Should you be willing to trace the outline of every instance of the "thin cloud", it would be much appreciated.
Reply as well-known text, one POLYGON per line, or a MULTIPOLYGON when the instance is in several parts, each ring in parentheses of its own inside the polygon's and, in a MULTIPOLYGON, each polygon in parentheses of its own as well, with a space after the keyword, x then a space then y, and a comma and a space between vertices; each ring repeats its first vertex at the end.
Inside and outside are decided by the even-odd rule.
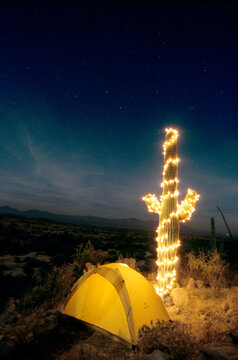
MULTIPOLYGON (((145 194, 154 192, 160 197, 161 191, 159 185, 162 179, 160 169, 154 168, 134 170, 126 173, 114 172, 89 162, 82 161, 78 154, 71 152, 65 156, 53 153, 49 143, 43 144, 28 132, 24 131, 17 140, 21 139, 21 143, 16 145, 23 150, 22 154, 15 150, 16 169, 0 171, 1 192, 0 194, 2 203, 24 209, 35 208, 59 213, 113 217, 136 217, 144 219, 158 219, 157 215, 149 214, 141 198, 145 194)), ((196 207, 197 211, 193 215, 189 227, 197 229, 210 230, 210 217, 214 215, 216 219, 217 231, 224 232, 224 223, 217 211, 216 204, 220 205, 227 217, 233 232, 238 233, 237 216, 237 205, 235 200, 238 194, 238 181, 224 176, 220 174, 214 175, 210 172, 189 166, 189 160, 180 173, 180 181, 179 188, 181 193, 180 200, 184 197, 187 188, 191 187, 201 194, 201 198, 196 207)), ((11 156, 14 156, 14 149, 11 147, 11 156)))

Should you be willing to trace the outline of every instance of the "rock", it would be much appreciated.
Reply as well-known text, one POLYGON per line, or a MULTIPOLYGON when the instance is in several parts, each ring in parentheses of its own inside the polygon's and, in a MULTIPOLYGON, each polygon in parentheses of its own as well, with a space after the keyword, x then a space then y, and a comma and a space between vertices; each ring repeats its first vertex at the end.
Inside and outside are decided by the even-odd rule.
POLYGON ((196 280, 195 284, 196 288, 201 289, 203 286, 204 288, 204 282, 201 280, 196 280))
POLYGON ((101 350, 97 347, 91 344, 85 343, 87 344, 82 344, 81 350, 84 357, 82 358, 87 359, 93 359, 104 360, 108 360, 108 355, 105 353, 101 351, 98 350, 101 350))
POLYGON ((184 306, 187 305, 188 301, 188 295, 186 291, 182 288, 176 288, 172 290, 170 294, 171 297, 175 306, 178 307, 184 306))
POLYGON ((159 350, 154 350, 152 354, 149 355, 151 355, 150 359, 153 360, 167 360, 168 358, 168 356, 163 352, 159 350))
POLYGON ((49 309, 46 313, 46 317, 47 321, 51 320, 55 320, 61 317, 62 313, 58 310, 54 309, 50 310, 49 309))
POLYGON ((88 262, 85 264, 86 271, 89 271, 95 268, 95 267, 92 263, 88 262))
POLYGON ((179 278, 179 286, 177 287, 186 287, 188 282, 188 278, 181 276, 179 278))
POLYGON ((140 356, 135 358, 138 360, 167 360, 168 358, 167 354, 166 354, 163 352, 157 349, 158 350, 154 350, 151 354, 143 354, 139 355, 140 356))
POLYGON ((195 280, 193 278, 189 278, 186 288, 189 289, 194 289, 195 287, 195 280))
MULTIPOLYGON (((123 259, 119 259, 115 262, 120 263, 122 263, 126 264, 133 269, 136 269, 136 259, 132 258, 121 258, 123 259)), ((144 263, 143 264, 146 262, 143 260, 144 263)))
POLYGON ((226 344, 214 343, 206 346, 202 349, 198 357, 198 360, 238 360, 238 346, 233 344, 226 344))
POLYGON ((167 309, 169 313, 169 315, 173 317, 174 315, 178 315, 180 312, 179 308, 175 306, 172 306, 167 309))
POLYGON ((170 295, 168 294, 166 294, 162 299, 164 304, 166 307, 170 307, 174 305, 173 301, 170 295))

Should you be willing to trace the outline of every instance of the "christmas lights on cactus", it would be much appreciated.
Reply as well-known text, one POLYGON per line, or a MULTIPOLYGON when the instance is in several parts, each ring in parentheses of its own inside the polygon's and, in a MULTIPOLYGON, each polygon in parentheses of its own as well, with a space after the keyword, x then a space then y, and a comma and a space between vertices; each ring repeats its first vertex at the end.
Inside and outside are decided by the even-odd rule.
POLYGON ((176 268, 178 259, 177 254, 177 249, 180 245, 179 234, 179 222, 184 222, 190 219, 192 214, 195 210, 195 205, 200 196, 193 190, 189 189, 181 205, 178 204, 178 181, 178 161, 179 163, 177 145, 178 131, 171 128, 166 130, 166 139, 163 145, 164 153, 164 158, 163 181, 161 185, 162 189, 162 194, 159 201, 155 194, 149 194, 143 197, 149 212, 158 213, 159 215, 159 225, 156 231, 157 235, 156 239, 157 243, 157 259, 156 263, 158 267, 156 291, 159 295, 163 295, 173 288, 173 286, 176 280, 176 268))

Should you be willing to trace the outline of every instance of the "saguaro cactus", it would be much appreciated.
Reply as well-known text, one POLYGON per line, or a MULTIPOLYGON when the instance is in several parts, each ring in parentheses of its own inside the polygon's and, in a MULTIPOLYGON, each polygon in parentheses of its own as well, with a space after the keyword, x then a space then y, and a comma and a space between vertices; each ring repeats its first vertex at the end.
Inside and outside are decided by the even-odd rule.
POLYGON ((166 139, 163 145, 164 151, 164 159, 163 180, 161 187, 163 188, 162 195, 159 201, 154 194, 148 194, 143 198, 148 208, 148 212, 159 213, 159 225, 156 231, 157 235, 156 240, 158 245, 157 248, 157 261, 156 261, 158 268, 157 277, 158 285, 156 286, 156 290, 159 295, 165 294, 172 288, 176 278, 176 264, 178 260, 177 253, 177 249, 180 244, 179 235, 179 222, 189 220, 195 208, 196 201, 200 198, 195 191, 189 189, 181 205, 178 204, 178 181, 178 164, 179 160, 177 154, 177 143, 178 131, 171 128, 166 130, 166 139))
POLYGON ((215 220, 214 217, 211 217, 211 230, 210 245, 211 250, 215 251, 217 247, 216 240, 215 224, 215 220))

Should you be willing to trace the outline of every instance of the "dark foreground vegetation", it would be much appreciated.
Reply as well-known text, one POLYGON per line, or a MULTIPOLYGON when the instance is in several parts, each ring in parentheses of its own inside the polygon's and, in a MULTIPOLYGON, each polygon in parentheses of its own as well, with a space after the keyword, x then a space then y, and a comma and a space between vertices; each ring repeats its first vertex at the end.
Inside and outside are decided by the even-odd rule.
MULTIPOLYGON (((155 258, 154 235, 152 232, 123 229, 105 228, 64 224, 41 219, 29 219, 13 216, 2 216, 0 218, 0 278, 3 290, 0 294, 0 307, 3 306, 5 301, 12 296, 17 298, 22 296, 28 288, 30 288, 50 271, 57 272, 60 267, 65 264, 72 263, 76 256, 79 262, 84 262, 81 257, 81 250, 86 247, 88 255, 86 262, 91 262, 95 265, 104 261, 111 262, 116 261, 120 255, 122 257, 136 258, 140 265, 141 271, 149 271, 151 266, 151 259, 155 258)), ((76 275, 80 275, 80 270, 76 275)))
POLYGON ((181 236, 182 242, 179 255, 180 262, 178 284, 169 297, 163 299, 174 323, 155 323, 151 329, 147 328, 141 329, 140 340, 137 351, 133 352, 122 346, 90 330, 79 322, 62 315, 59 310, 68 292, 76 280, 91 267, 107 262, 124 261, 142 273, 153 282, 156 274, 155 261, 155 233, 149 231, 69 225, 41 219, 26 219, 21 217, 1 215, 0 220, 0 281, 1 285, 0 300, 0 359, 14 359, 17 353, 24 359, 96 359, 146 359, 147 354, 160 350, 170 359, 196 359, 202 346, 221 339, 221 333, 225 333, 232 343, 237 341, 238 309, 236 309, 238 263, 236 256, 238 252, 238 241, 225 239, 222 257, 214 249, 210 250, 210 237, 187 235, 181 236), (214 329, 213 316, 220 321, 214 329), (222 332, 218 329, 220 323, 226 324, 222 332), (196 317, 196 324, 191 330, 191 324, 196 317))

